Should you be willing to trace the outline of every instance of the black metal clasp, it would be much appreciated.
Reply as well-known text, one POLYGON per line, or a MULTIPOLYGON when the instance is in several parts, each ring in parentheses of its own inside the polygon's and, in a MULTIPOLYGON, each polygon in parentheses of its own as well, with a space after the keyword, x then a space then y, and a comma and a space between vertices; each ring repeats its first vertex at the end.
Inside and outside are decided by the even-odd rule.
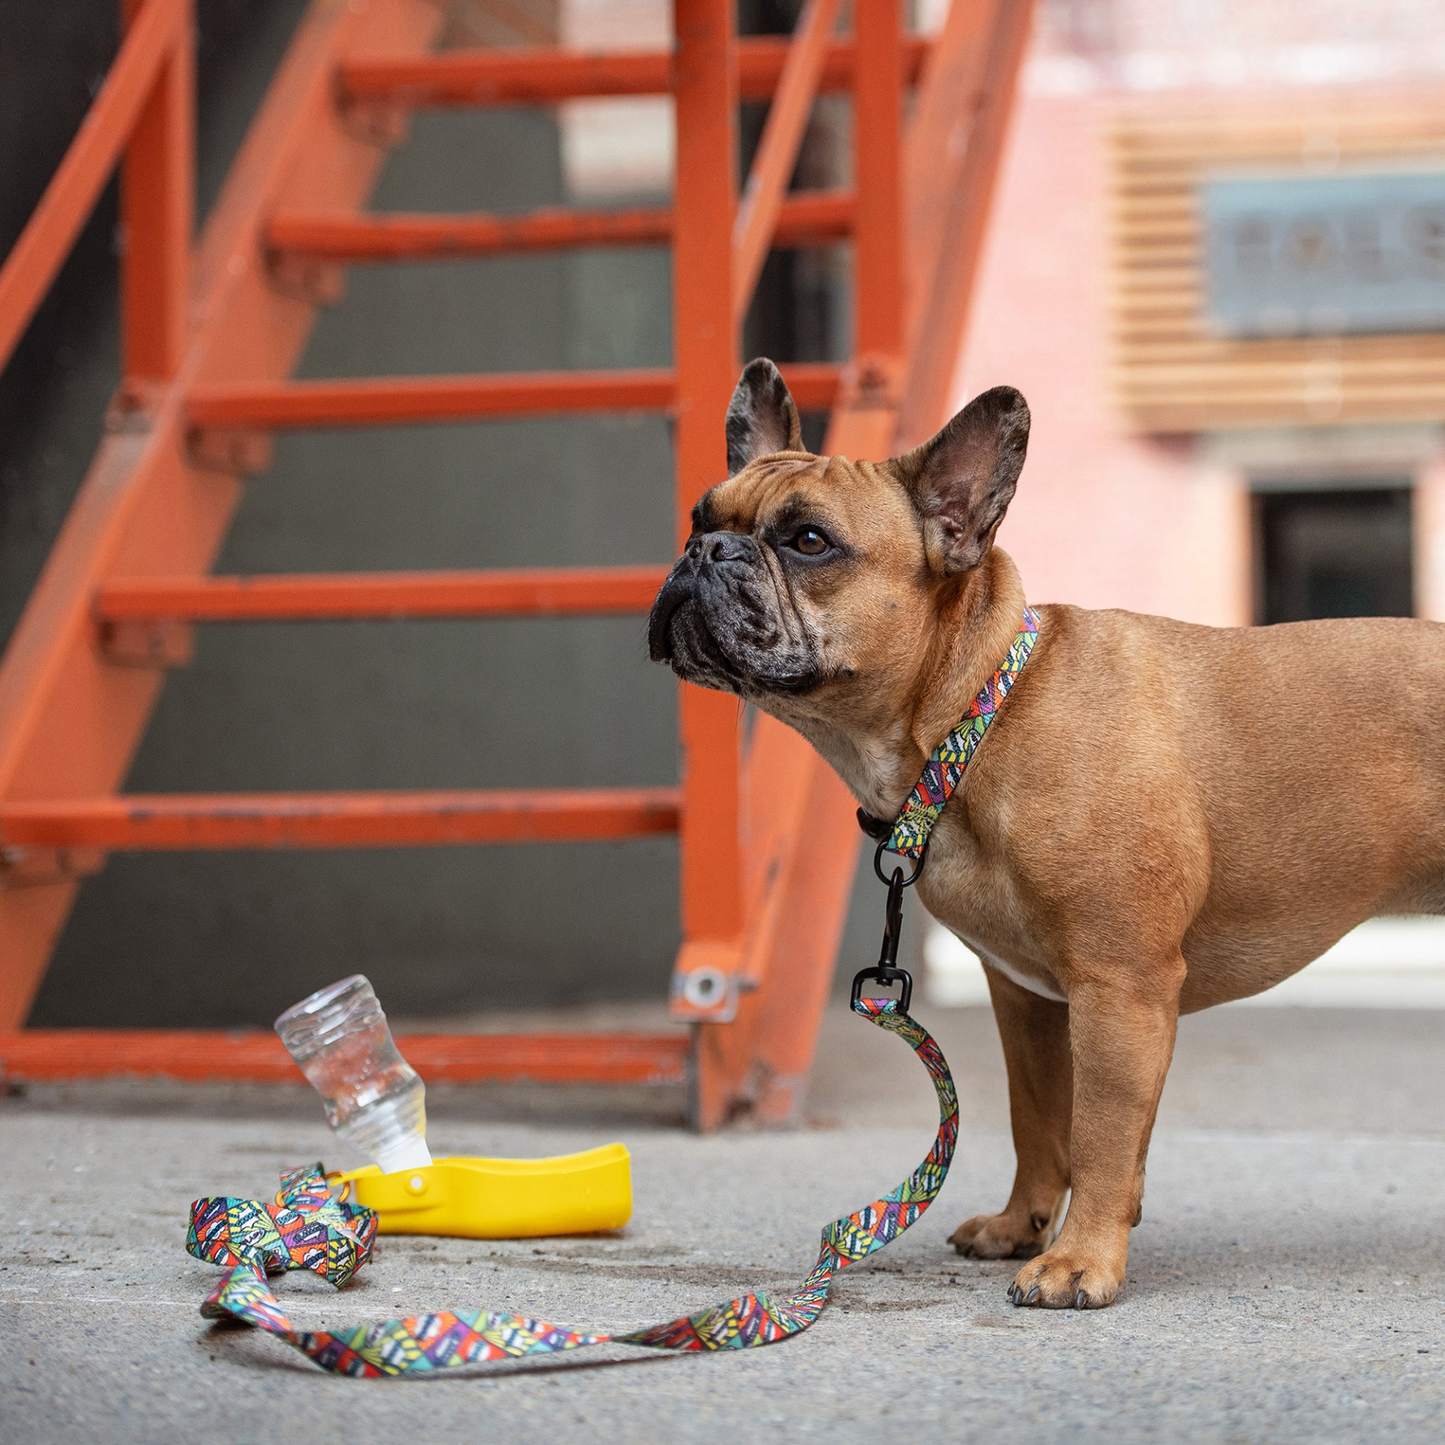
POLYGON ((854 979, 852 989, 852 1004, 857 1007, 862 997, 862 986, 866 980, 875 980, 886 988, 895 983, 901 984, 901 993, 898 1001, 900 1012, 908 1013, 911 999, 912 980, 909 971, 880 965, 860 970, 854 979))
POLYGON ((855 1006, 861 1001, 863 982, 871 979, 884 986, 901 985, 901 994, 898 1003, 901 1012, 907 1013, 911 1000, 912 979, 908 971, 897 966, 897 961, 901 936, 903 891, 915 883, 923 870, 924 856, 920 857, 911 874, 906 877, 901 867, 894 867, 890 877, 884 877, 881 860, 886 844, 886 839, 876 849, 874 863, 875 873, 889 887, 885 908, 885 927, 879 961, 875 967, 862 969, 853 979, 851 998, 855 1006))

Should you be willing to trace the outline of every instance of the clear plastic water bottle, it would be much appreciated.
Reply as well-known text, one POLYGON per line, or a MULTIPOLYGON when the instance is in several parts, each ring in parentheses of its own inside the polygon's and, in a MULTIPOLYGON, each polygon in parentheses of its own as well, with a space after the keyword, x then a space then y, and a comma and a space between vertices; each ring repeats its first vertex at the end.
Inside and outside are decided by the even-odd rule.
POLYGON ((328 1125, 344 1140, 388 1173, 432 1164, 425 1138, 425 1086, 396 1048, 384 1013, 367 978, 354 975, 317 992, 284 1012, 273 1026, 296 1063, 323 1098, 328 1125))

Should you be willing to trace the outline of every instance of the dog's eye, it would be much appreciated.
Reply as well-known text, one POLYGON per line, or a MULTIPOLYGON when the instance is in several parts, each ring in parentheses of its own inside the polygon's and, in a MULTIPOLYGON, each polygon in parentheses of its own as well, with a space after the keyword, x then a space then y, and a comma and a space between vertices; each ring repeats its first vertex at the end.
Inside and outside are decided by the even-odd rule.
POLYGON ((825 535, 815 528, 805 527, 792 540, 790 544, 793 549, 805 555, 816 556, 828 550, 830 544, 825 535))

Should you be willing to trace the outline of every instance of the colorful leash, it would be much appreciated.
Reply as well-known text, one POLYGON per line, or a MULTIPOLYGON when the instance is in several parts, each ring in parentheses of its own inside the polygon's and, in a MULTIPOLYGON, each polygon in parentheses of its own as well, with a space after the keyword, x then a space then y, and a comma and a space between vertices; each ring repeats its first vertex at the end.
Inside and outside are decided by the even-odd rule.
MULTIPOLYGON (((825 1227, 816 1265, 798 1290, 780 1298, 752 1294, 664 1324, 622 1334, 588 1334, 527 1317, 480 1310, 447 1312, 380 1321, 333 1332, 293 1328, 267 1281, 267 1274, 309 1268, 340 1288, 371 1258, 378 1220, 374 1211, 334 1200, 319 1165, 286 1173, 274 1203, 219 1197, 194 1202, 186 1247, 196 1258, 228 1268, 220 1284, 200 1308, 207 1319, 231 1318, 275 1334, 331 1372, 356 1377, 398 1376, 453 1368, 497 1359, 542 1355, 608 1342, 679 1351, 737 1349, 776 1343, 808 1329, 822 1312, 834 1274, 889 1244, 924 1214, 944 1183, 956 1144, 959 1106, 950 1071, 935 1041, 907 1012, 911 984, 905 971, 882 967, 861 972, 854 983, 853 1010, 910 1043, 934 1082, 941 1119, 932 1149, 914 1173, 888 1195, 825 1227), (862 982, 869 977, 904 983, 901 999, 859 997, 862 982)), ((899 873, 890 889, 890 916, 895 910, 899 873)), ((890 921, 896 959, 896 922, 890 921)))

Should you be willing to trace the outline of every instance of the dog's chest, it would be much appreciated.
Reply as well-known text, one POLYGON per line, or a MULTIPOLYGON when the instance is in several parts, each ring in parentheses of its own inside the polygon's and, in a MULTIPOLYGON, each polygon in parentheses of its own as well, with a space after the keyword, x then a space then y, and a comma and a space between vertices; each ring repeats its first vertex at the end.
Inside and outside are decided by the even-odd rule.
POLYGON ((1049 978, 1040 976, 1041 970, 1036 972, 1014 964, 975 940, 964 937, 951 928, 952 932, 977 953, 983 962, 997 970, 1019 987, 1040 997, 1056 1002, 1067 1003, 1067 998, 1049 978))
POLYGON ((948 828, 942 819, 929 846, 929 855, 919 885, 919 898, 931 914, 987 963, 1023 989, 1053 1001, 1067 1002, 1061 983, 1027 924, 1017 887, 1005 859, 988 856, 963 829, 948 828))

